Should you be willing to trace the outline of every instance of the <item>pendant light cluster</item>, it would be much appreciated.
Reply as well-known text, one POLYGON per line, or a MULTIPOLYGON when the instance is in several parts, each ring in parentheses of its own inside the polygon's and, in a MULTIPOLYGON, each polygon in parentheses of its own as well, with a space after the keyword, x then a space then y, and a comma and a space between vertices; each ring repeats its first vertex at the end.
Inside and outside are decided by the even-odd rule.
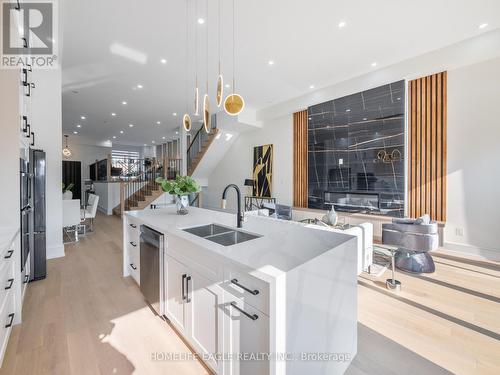
MULTIPOLYGON (((233 20, 232 24, 233 32, 233 64, 232 93, 223 100, 224 96, 224 82, 222 72, 222 55, 221 51, 222 47, 221 39, 222 31, 222 13, 221 0, 218 0, 218 72, 216 88, 215 102, 218 108, 224 103, 224 109, 226 113, 232 116, 238 115, 243 109, 245 105, 243 97, 236 93, 235 77, 236 67, 235 49, 236 43, 236 20, 235 1, 232 0, 232 14, 233 20)), ((203 122, 205 131, 209 134, 211 127, 210 99, 208 93, 209 89, 208 80, 208 44, 209 40, 208 29, 208 0, 205 0, 207 13, 206 48, 206 92, 203 98, 203 122)), ((195 62, 195 82, 194 115, 199 116, 199 97, 198 74, 198 32, 195 24, 194 48, 195 62)), ((188 27, 189 23, 188 0, 186 0, 186 104, 187 100, 188 72, 187 71, 188 51, 188 27)), ((186 131, 190 131, 192 126, 191 118, 186 107, 186 112, 183 117, 183 126, 186 131)), ((195 0, 195 17, 198 17, 198 0, 195 0)))

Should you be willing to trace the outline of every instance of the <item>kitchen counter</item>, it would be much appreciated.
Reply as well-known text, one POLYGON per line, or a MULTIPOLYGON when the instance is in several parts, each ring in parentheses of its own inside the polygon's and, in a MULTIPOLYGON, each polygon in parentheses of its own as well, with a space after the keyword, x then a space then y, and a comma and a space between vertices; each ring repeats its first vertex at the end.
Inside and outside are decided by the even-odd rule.
POLYGON ((256 271, 261 277, 266 279, 278 277, 283 274, 334 248, 347 241, 352 240, 353 236, 330 232, 317 230, 301 223, 258 216, 247 216, 241 228, 236 228, 236 215, 223 212, 190 207, 188 215, 177 215, 175 207, 158 210, 130 211, 125 214, 138 219, 144 224, 162 233, 171 234, 194 243, 208 250, 256 271), (223 246, 182 230, 183 229, 212 223, 221 224, 236 229, 258 235, 262 237, 230 246, 223 246))
POLYGON ((188 215, 177 215, 175 206, 163 209, 126 212, 123 218, 123 275, 132 277, 140 286, 148 302, 155 307, 159 301, 159 314, 165 316, 168 320, 216 374, 252 374, 297 375, 307 373, 318 375, 331 375, 344 373, 357 352, 357 238, 346 234, 322 230, 301 223, 258 216, 248 215, 241 228, 236 228, 236 214, 190 207, 188 215), (182 230, 209 224, 217 224, 261 236, 235 245, 224 246, 182 230), (142 224, 164 235, 150 242, 149 235, 140 233, 142 224), (266 360, 240 360, 242 354, 270 353, 266 360), (329 355, 327 361, 318 357, 322 354, 329 355))

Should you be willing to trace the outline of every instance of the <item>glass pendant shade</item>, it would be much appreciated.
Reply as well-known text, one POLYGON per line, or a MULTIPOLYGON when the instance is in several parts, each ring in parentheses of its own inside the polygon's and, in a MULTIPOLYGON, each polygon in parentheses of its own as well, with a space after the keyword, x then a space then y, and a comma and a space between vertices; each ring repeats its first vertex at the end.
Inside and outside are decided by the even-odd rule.
POLYGON ((221 74, 218 77, 217 82, 217 86, 216 99, 217 107, 220 107, 222 103, 223 99, 223 78, 221 74))

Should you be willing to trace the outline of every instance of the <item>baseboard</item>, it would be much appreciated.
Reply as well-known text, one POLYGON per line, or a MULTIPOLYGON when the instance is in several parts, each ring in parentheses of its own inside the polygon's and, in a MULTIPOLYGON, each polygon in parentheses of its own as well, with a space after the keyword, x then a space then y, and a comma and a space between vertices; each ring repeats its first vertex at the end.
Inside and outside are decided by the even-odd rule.
POLYGON ((46 252, 46 258, 48 259, 52 259, 62 257, 66 256, 65 255, 64 245, 63 244, 55 246, 47 247, 46 252))
POLYGON ((466 255, 475 258, 479 260, 486 260, 500 262, 500 251, 490 249, 486 249, 471 245, 445 241, 443 245, 443 249, 450 252, 457 253, 457 255, 466 255))

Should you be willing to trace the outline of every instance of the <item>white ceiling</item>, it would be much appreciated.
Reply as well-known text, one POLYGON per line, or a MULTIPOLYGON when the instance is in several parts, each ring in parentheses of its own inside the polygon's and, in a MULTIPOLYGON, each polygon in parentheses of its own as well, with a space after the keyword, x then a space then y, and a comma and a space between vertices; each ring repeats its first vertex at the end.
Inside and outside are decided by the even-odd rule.
MULTIPOLYGON (((206 31, 209 30, 209 92, 213 109, 218 57, 217 29, 217 0, 199 0, 198 13, 195 17, 195 0, 189 0, 189 57, 186 65, 186 0, 133 1, 127 0, 65 1, 62 8, 63 26, 63 128, 65 133, 79 132, 78 136, 127 144, 161 143, 163 135, 168 138, 180 124, 187 105, 189 111, 193 112, 194 82, 194 30, 198 29, 198 72, 201 95, 205 92, 206 72, 206 31), (196 21, 197 17, 207 19, 206 8, 207 1, 209 5, 208 21, 200 26, 196 21)), ((500 1, 496 0, 261 0, 236 1, 237 24, 236 73, 237 91, 245 97, 249 110, 260 109, 291 99, 309 92, 489 31, 500 26, 500 1), (483 23, 489 23, 483 30, 477 27, 483 23), (346 22, 346 27, 338 28, 339 22, 346 22)), ((224 11, 223 21, 222 65, 225 82, 231 82, 232 68, 232 0, 220 0, 224 11)))

